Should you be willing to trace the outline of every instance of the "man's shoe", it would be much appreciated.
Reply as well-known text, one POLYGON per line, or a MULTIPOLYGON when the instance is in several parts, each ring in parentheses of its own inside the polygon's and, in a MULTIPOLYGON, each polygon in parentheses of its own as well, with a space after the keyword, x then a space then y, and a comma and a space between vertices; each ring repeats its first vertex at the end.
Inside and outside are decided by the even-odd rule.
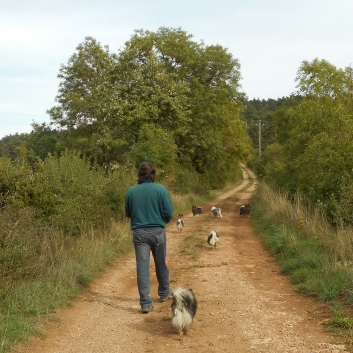
POLYGON ((153 305, 148 305, 150 306, 145 306, 141 308, 141 312, 144 313, 148 313, 154 310, 153 305))
POLYGON ((171 294, 170 292, 168 295, 161 297, 160 298, 160 302, 166 302, 169 298, 171 294))

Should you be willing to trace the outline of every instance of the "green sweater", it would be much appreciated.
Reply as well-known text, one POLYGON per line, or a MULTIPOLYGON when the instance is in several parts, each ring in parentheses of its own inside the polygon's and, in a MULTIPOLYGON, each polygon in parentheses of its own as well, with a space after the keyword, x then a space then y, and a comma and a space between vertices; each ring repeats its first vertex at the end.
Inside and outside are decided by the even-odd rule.
POLYGON ((166 224, 170 222, 172 218, 172 203, 166 188, 162 185, 147 181, 144 182, 130 187, 127 192, 125 204, 125 213, 127 217, 131 218, 131 229, 146 227, 161 227, 165 228, 166 224))

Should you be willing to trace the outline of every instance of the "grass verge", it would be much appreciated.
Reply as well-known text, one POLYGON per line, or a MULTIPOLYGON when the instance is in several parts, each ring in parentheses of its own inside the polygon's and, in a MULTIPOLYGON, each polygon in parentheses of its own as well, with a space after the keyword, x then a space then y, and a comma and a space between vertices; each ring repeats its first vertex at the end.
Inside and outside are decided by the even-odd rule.
MULTIPOLYGON (((14 345, 25 341, 31 336, 43 334, 38 330, 38 325, 50 320, 56 320, 54 309, 69 306, 79 293, 82 286, 87 286, 120 254, 124 254, 132 249, 129 224, 125 222, 117 223, 113 222, 110 226, 103 230, 87 230, 82 237, 63 237, 62 234, 52 233, 43 238, 43 252, 41 256, 47 259, 47 265, 40 273, 33 277, 1 284, 0 321, 0 352, 4 353, 9 351, 14 345)), ((35 259, 39 263, 41 259, 35 259)))
POLYGON ((300 198, 290 199, 287 194, 280 191, 274 190, 262 183, 251 200, 252 206, 252 214, 251 221, 255 229, 260 235, 269 252, 276 256, 281 265, 281 270, 284 275, 288 276, 292 283, 301 294, 308 296, 313 296, 319 301, 326 302, 331 308, 333 317, 327 328, 338 333, 348 339, 347 345, 352 345, 352 335, 348 333, 352 330, 353 278, 352 274, 353 266, 353 229, 346 229, 335 228, 327 221, 322 212, 318 208, 304 205, 300 198), (331 305, 332 302, 339 303, 340 310, 331 305))

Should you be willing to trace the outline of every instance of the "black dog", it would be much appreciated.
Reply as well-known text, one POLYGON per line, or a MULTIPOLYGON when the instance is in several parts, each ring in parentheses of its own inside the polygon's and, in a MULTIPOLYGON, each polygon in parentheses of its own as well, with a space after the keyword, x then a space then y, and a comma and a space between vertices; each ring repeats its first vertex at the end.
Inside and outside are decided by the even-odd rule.
POLYGON ((245 217, 245 216, 249 216, 250 214, 250 204, 246 204, 241 206, 240 207, 240 212, 239 214, 245 217))
POLYGON ((192 212, 194 217, 195 217, 195 215, 199 214, 199 215, 203 214, 202 208, 198 206, 194 206, 193 204, 192 208, 192 212))

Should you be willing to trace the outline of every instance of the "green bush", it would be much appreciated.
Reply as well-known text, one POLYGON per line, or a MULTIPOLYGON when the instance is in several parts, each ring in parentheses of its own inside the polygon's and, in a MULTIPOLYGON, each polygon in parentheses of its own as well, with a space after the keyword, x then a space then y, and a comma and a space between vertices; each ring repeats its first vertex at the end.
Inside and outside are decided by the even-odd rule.
POLYGON ((186 194, 191 193, 200 186, 199 175, 195 172, 183 167, 179 167, 175 172, 173 178, 169 184, 172 192, 182 194, 186 194))
POLYGON ((9 205, 18 208, 25 207, 30 202, 31 196, 33 193, 33 182, 35 175, 35 173, 32 168, 27 162, 25 158, 22 156, 13 161, 8 157, 4 157, 0 158, 0 207, 3 208, 9 205))
POLYGON ((128 187, 135 182, 128 168, 120 167, 108 172, 96 165, 92 166, 88 160, 80 157, 78 153, 65 151, 59 158, 50 156, 43 161, 37 161, 36 165, 29 165, 25 158, 18 159, 13 162, 6 158, 0 158, 0 188, 2 196, 1 203, 14 209, 25 207, 32 209, 36 216, 53 226, 63 229, 70 234, 78 234, 83 224, 95 226, 106 222, 113 218, 122 218, 123 212, 124 198, 128 187))
POLYGON ((300 199, 293 201, 279 191, 275 191, 262 183, 252 200, 253 210, 251 220, 257 231, 262 234, 263 242, 272 254, 276 255, 281 264, 281 272, 289 277, 292 283, 296 285, 299 292, 314 296, 319 300, 326 301, 342 298, 352 303, 352 296, 353 280, 351 275, 352 253, 351 248, 346 245, 351 243, 351 231, 335 229, 327 222, 321 211, 300 203, 300 199))
POLYGON ((44 226, 34 215, 31 209, 23 208, 18 210, 7 207, 0 213, 0 280, 7 282, 11 281, 15 282, 34 277, 40 272, 43 265, 43 260, 40 256, 42 249, 42 237, 44 226))

